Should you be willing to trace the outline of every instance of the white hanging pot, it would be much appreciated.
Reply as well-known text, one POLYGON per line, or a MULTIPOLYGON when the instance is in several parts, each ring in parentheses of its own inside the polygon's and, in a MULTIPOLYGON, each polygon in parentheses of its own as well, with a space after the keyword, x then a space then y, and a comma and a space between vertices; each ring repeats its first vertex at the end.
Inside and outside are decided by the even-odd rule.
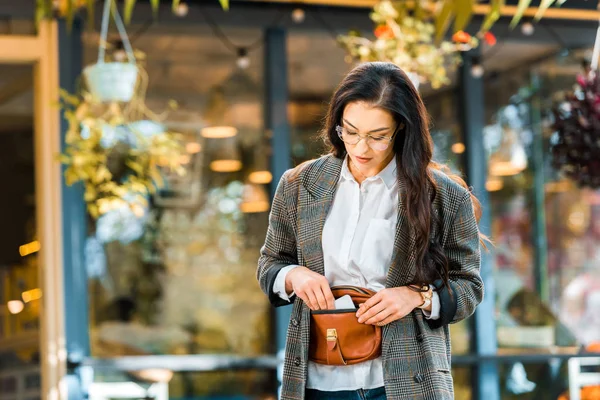
POLYGON ((132 48, 128 39, 123 22, 118 11, 117 6, 113 7, 113 14, 114 20, 128 58, 128 62, 105 62, 105 55, 109 21, 111 13, 111 6, 114 0, 105 0, 100 37, 100 40, 97 63, 84 68, 83 73, 89 92, 99 100, 103 102, 110 102, 114 101, 127 102, 131 100, 135 92, 139 74, 132 48))
POLYGON ((88 89, 93 96, 100 101, 105 102, 118 101, 123 102, 127 102, 131 100, 134 94, 138 77, 138 69, 135 64, 123 62, 112 62, 106 63, 102 62, 85 67, 83 72, 87 85, 88 89))

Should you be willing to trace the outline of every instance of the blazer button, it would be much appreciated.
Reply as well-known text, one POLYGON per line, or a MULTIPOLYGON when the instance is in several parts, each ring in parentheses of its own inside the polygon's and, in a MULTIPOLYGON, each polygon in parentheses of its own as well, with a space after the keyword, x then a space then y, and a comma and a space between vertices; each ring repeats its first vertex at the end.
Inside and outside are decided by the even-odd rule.
POLYGON ((416 338, 417 342, 423 342, 424 338, 423 340, 423 334, 418 334, 416 338))
POLYGON ((299 323, 297 319, 295 318, 294 317, 291 321, 293 326, 296 327, 300 324, 299 323))
POLYGON ((301 359, 300 357, 296 357, 294 361, 295 366, 300 366, 301 364, 301 359))
POLYGON ((419 373, 417 373, 414 377, 414 381, 417 383, 423 383, 424 379, 423 375, 419 373))

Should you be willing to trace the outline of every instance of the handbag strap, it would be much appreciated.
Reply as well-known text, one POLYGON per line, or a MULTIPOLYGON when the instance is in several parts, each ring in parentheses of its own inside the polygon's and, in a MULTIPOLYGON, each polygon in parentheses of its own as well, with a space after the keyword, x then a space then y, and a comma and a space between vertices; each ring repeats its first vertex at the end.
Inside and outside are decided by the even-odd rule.
POLYGON ((105 0, 101 26, 100 41, 98 53, 98 59, 97 63, 105 63, 105 55, 108 32, 109 21, 111 13, 111 7, 112 9, 113 17, 129 61, 131 64, 135 64, 136 60, 122 20, 118 8, 114 3, 114 0, 105 0))
POLYGON ((347 362, 343 356, 339 343, 336 329, 327 329, 327 338, 326 336, 327 344, 327 364, 330 365, 341 365, 339 364, 347 365, 347 362))

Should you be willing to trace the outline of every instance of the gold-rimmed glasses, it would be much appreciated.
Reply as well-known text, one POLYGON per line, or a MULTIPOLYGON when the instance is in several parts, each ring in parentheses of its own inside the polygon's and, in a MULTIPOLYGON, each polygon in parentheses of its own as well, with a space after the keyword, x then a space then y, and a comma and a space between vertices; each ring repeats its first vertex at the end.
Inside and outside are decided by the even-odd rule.
POLYGON ((336 131, 340 139, 345 143, 351 145, 357 145, 362 139, 366 140, 368 146, 374 150, 383 151, 387 149, 391 143, 397 131, 397 128, 391 136, 377 135, 362 135, 358 134, 355 130, 351 129, 338 125, 336 125, 336 131))

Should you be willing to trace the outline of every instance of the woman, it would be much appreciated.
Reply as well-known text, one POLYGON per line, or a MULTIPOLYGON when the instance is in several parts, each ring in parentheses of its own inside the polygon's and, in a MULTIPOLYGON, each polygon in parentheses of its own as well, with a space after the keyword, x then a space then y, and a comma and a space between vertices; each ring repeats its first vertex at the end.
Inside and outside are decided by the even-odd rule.
POLYGON ((280 180, 273 201, 265 243, 261 251, 257 274, 260 285, 275 307, 294 303, 287 336, 281 399, 330 399, 453 399, 453 385, 450 370, 450 343, 448 325, 470 316, 483 298, 483 286, 479 272, 481 238, 477 225, 479 205, 462 180, 432 161, 432 144, 425 107, 417 91, 403 71, 391 63, 376 62, 359 65, 346 76, 332 97, 323 133, 324 139, 331 147, 331 153, 287 171, 280 180), (378 293, 357 310, 358 323, 382 326, 381 357, 354 365, 334 366, 314 363, 308 359, 311 310, 328 310, 336 308, 330 286, 350 285, 368 288, 378 293))

